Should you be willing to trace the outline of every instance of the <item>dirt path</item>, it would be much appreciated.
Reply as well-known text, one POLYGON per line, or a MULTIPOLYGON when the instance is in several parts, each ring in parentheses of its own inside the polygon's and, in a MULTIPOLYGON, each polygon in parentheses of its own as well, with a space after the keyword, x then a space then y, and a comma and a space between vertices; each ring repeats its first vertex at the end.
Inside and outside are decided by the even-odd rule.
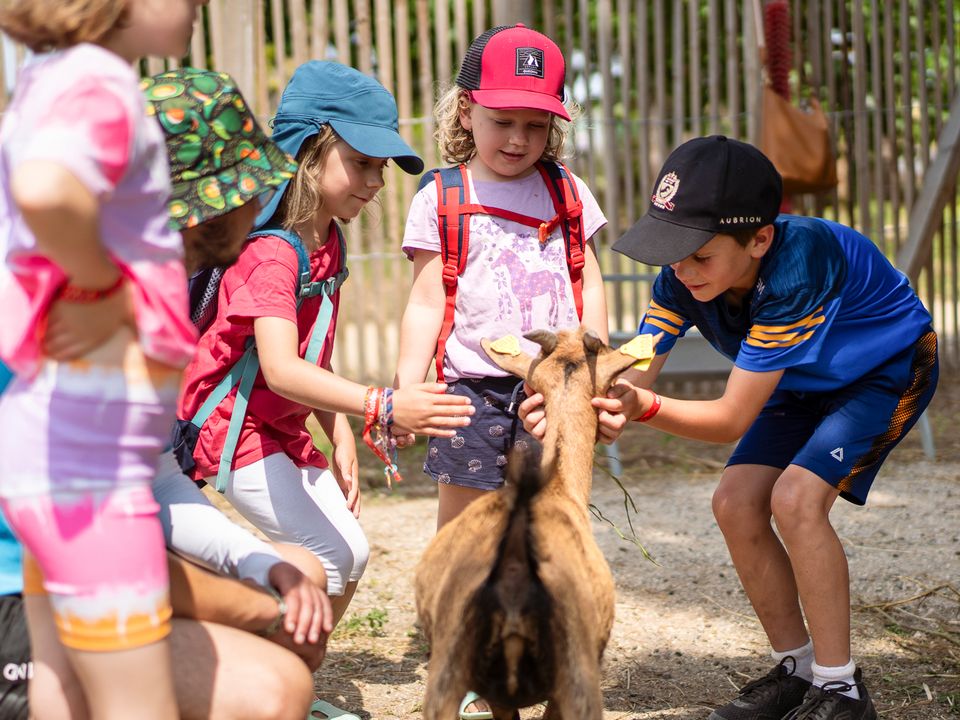
MULTIPOLYGON (((706 718, 710 708, 732 697, 734 687, 769 668, 765 638, 741 590, 710 509, 710 499, 726 449, 669 439, 640 428, 625 439, 625 482, 638 508, 637 533, 658 564, 646 561, 636 547, 620 539, 609 525, 595 520, 596 534, 617 580, 617 619, 604 664, 605 719, 690 720, 706 718)), ((954 438, 956 393, 942 393, 935 406, 934 422, 939 458, 934 464, 923 458, 917 437, 908 438, 895 458, 884 468, 865 509, 840 502, 832 515, 850 559, 853 599, 854 656, 860 662, 881 717, 899 720, 934 720, 960 717, 960 443, 954 438)), ((426 647, 414 626, 412 569, 433 534, 436 508, 435 491, 416 471, 417 456, 408 454, 403 462, 408 480, 399 493, 367 492, 362 518, 373 548, 367 573, 344 621, 332 640, 327 662, 315 676, 321 696, 372 720, 419 717, 425 678, 426 647)), ((622 494, 612 481, 597 472, 593 500, 603 513, 625 528, 622 494)), ((542 707, 524 711, 523 720, 541 717, 542 707)))

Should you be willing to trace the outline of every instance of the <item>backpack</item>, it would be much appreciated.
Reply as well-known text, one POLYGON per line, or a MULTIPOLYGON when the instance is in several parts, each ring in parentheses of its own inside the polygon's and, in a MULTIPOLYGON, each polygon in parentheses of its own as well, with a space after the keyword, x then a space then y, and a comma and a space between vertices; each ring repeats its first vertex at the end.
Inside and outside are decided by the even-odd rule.
POLYGON ((455 301, 459 276, 464 272, 468 255, 470 216, 477 213, 497 216, 531 227, 537 228, 541 245, 546 243, 553 229, 559 226, 563 234, 567 261, 578 318, 582 318, 582 275, 585 242, 582 219, 582 205, 573 175, 561 162, 539 161, 535 165, 543 179, 553 202, 556 215, 548 222, 508 210, 480 205, 469 194, 468 172, 465 165, 435 169, 427 172, 421 179, 418 191, 433 181, 437 185, 438 221, 443 266, 442 277, 446 292, 444 317, 437 343, 436 354, 436 371, 438 381, 443 382, 443 362, 446 344, 454 325, 455 301))
MULTIPOLYGON (((252 334, 247 340, 245 351, 220 382, 211 392, 191 420, 177 419, 171 442, 174 453, 182 470, 189 475, 195 467, 193 456, 200 430, 211 414, 236 386, 237 394, 221 456, 216 481, 216 490, 221 493, 225 492, 250 394, 260 366, 254 339, 252 334)), ((332 296, 337 292, 350 274, 346 266, 346 248, 342 230, 335 224, 340 248, 341 268, 336 274, 324 280, 311 282, 309 257, 301 238, 295 233, 278 228, 267 227, 250 234, 247 240, 268 236, 280 237, 296 251, 298 260, 298 277, 296 290, 298 312, 304 298, 323 295, 320 310, 309 339, 304 359, 313 364, 319 360, 333 314, 332 296)), ((205 275, 197 274, 197 288, 191 287, 191 316, 197 322, 206 322, 207 326, 215 314, 209 311, 209 301, 217 297, 223 269, 205 275), (207 308, 201 303, 193 306, 195 296, 199 300, 207 299, 207 308)))

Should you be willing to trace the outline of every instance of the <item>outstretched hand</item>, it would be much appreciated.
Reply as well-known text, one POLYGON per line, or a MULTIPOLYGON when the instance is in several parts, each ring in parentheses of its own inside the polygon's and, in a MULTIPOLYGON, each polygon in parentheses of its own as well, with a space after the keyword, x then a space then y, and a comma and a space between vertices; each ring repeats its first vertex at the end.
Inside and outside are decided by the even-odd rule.
POLYGON ((453 437, 456 433, 456 429, 469 425, 474 409, 468 398, 446 393, 447 385, 443 383, 419 383, 395 390, 393 394, 394 434, 420 433, 441 437, 453 437))
POLYGON ((275 564, 269 571, 268 578, 271 584, 282 597, 287 607, 283 627, 269 639, 293 651, 304 660, 311 669, 318 667, 324 656, 327 638, 333 629, 333 612, 329 598, 326 593, 290 563, 282 561, 275 564))

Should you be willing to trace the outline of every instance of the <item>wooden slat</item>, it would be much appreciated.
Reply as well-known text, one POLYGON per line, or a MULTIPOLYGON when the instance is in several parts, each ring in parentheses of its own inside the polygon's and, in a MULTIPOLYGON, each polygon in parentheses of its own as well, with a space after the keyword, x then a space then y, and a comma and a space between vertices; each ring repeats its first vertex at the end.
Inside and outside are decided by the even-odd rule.
POLYGON ((311 58, 323 60, 327 58, 327 49, 329 42, 329 0, 312 0, 311 27, 311 58))
POLYGON ((579 0, 578 4, 579 12, 579 24, 578 31, 579 45, 584 57, 583 81, 584 93, 583 105, 587 139, 587 170, 589 186, 593 189, 597 189, 597 174, 594 135, 595 135, 594 104, 591 92, 591 75, 594 70, 594 65, 592 61, 592 44, 590 29, 590 9, 588 0, 579 0))
POLYGON ((729 127, 726 133, 733 137, 740 137, 740 93, 739 89, 740 77, 740 68, 737 55, 737 40, 739 32, 736 4, 736 0, 725 0, 724 6, 725 10, 724 18, 725 23, 727 86, 727 102, 729 127))
POLYGON ((700 8, 700 0, 687 0, 687 34, 688 40, 687 44, 689 61, 689 79, 688 83, 690 130, 693 136, 699 136, 703 134, 701 71, 701 59, 700 20, 699 16, 700 8))
POLYGON ((208 67, 207 54, 206 31, 209 21, 209 16, 205 8, 201 7, 198 13, 198 19, 191 39, 190 58, 191 66, 200 69, 204 69, 208 67))
POLYGON ((356 67, 365 74, 373 76, 373 57, 371 20, 369 0, 353 0, 353 23, 354 31, 357 37, 357 49, 358 55, 356 67))
POLYGON ((448 3, 442 0, 433 3, 434 13, 434 26, 437 67, 436 76, 442 87, 446 87, 451 84, 458 70, 461 58, 453 59, 451 49, 450 26, 450 17, 448 11, 448 3))
POLYGON ((894 41, 893 25, 895 6, 886 6, 883 19, 883 61, 884 87, 881 104, 884 114, 884 143, 885 155, 889 154, 889 161, 886 165, 884 181, 889 190, 889 212, 892 219, 892 236, 882 247, 889 258, 899 249, 901 242, 901 195, 898 179, 897 156, 898 141, 896 123, 896 113, 897 97, 896 93, 893 51, 894 41))
POLYGON ((948 192, 955 186, 957 174, 960 169, 960 94, 951 103, 949 118, 937 141, 937 153, 925 177, 921 193, 910 212, 909 235, 905 244, 897 256, 897 266, 914 281, 929 256, 936 227, 939 223, 948 198, 948 192))
POLYGON ((925 64, 927 49, 925 33, 926 27, 926 0, 916 0, 917 5, 915 9, 916 17, 914 37, 915 41, 914 53, 918 61, 918 77, 923 78, 916 86, 919 98, 919 122, 920 136, 919 157, 923 174, 925 175, 929 165, 931 152, 930 113, 925 64))
POLYGON ((418 55, 418 69, 420 106, 419 113, 423 120, 421 126, 418 147, 423 149, 421 154, 427 167, 431 168, 439 165, 436 144, 433 138, 436 125, 433 112, 435 80, 434 79, 431 46, 429 14, 429 0, 416 0, 416 24, 418 55))
POLYGON ((653 175, 654 179, 666 155, 674 146, 668 141, 667 132, 667 111, 666 46, 667 31, 664 4, 664 0, 654 0, 654 72, 656 80, 655 89, 655 102, 653 122, 653 145, 657 158, 653 168, 653 175))
MULTIPOLYGON (((272 115, 269 94, 269 78, 267 65, 266 42, 266 13, 265 0, 257 0, 255 19, 255 41, 254 52, 256 59, 256 78, 254 88, 241 88, 255 115, 261 122, 265 130, 269 133, 268 118, 272 115)), ((283 90, 279 87, 278 93, 283 90)))
MULTIPOLYGON (((913 119, 912 115, 913 107, 910 52, 906 51, 910 46, 910 37, 908 21, 912 12, 907 0, 901 0, 899 29, 901 56, 900 74, 901 90, 900 104, 902 115, 901 121, 904 128, 913 128, 913 119)), ((906 165, 906 177, 901 179, 904 189, 905 204, 908 209, 913 206, 916 187, 916 182, 914 144, 912 132, 903 132, 902 158, 906 165)))
POLYGON ((719 19, 720 21, 720 8, 717 0, 709 0, 708 9, 707 50, 708 72, 709 131, 710 134, 717 134, 721 132, 720 123, 720 90, 721 72, 719 19))
POLYGON ((271 36, 274 46, 275 67, 273 75, 276 86, 281 93, 288 81, 287 68, 287 55, 285 23, 284 0, 269 0, 271 24, 272 30, 271 36))
POLYGON ((350 37, 349 25, 350 21, 348 0, 334 0, 334 41, 337 53, 337 60, 342 63, 348 65, 352 65, 350 37))
POLYGON ((650 191, 653 180, 651 176, 655 170, 651 168, 651 116, 649 100, 650 91, 649 86, 649 16, 647 3, 636 3, 635 8, 635 17, 634 34, 636 45, 635 73, 637 85, 637 103, 636 114, 638 122, 639 148, 638 158, 640 167, 639 182, 639 189, 641 200, 638 205, 637 219, 645 211, 647 204, 642 200, 650 191))
POLYGON ((680 145, 684 139, 684 93, 675 91, 684 85, 684 22, 683 3, 678 0, 673 0, 671 17, 672 69, 671 77, 672 95, 671 139, 672 147, 680 145))
POLYGON ((458 65, 464 57, 470 41, 472 39, 469 35, 467 9, 467 5, 466 0, 454 0, 454 11, 453 15, 454 19, 455 36, 457 61, 458 65))
POLYGON ((292 55, 295 67, 305 63, 310 57, 308 33, 307 11, 306 6, 307 0, 287 0, 288 14, 292 45, 292 55))

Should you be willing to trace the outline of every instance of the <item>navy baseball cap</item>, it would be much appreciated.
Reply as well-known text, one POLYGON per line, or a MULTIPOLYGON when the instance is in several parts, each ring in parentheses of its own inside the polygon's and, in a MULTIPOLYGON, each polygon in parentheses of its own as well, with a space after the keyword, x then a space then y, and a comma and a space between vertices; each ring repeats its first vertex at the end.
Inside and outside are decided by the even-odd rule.
POLYGON ((782 197, 782 179, 771 162, 757 147, 720 135, 692 139, 677 147, 666 160, 657 179, 648 210, 611 248, 648 265, 669 265, 693 254, 717 234, 761 227, 772 223, 778 215, 782 197))
MULTIPOLYGON (((283 92, 276 115, 272 121, 272 141, 291 156, 296 157, 305 140, 319 133, 327 124, 354 150, 374 158, 390 158, 407 173, 417 175, 423 172, 424 162, 398 133, 398 113, 394 96, 375 79, 341 63, 313 60, 298 66, 283 92)), ((271 219, 279 204, 286 187, 284 183, 257 216, 256 227, 262 227, 271 219)))

